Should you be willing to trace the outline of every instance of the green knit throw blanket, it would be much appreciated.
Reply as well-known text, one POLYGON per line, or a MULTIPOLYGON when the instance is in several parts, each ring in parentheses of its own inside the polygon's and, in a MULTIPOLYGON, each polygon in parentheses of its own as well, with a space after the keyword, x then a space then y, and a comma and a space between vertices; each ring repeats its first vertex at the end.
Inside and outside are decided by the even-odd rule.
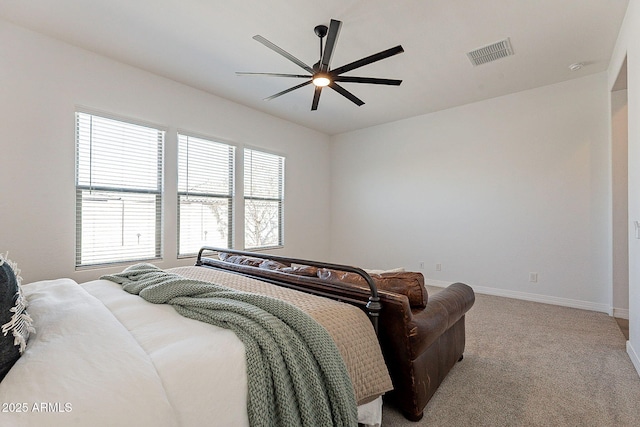
POLYGON ((230 289, 216 284, 189 279, 179 275, 166 272, 153 265, 144 263, 134 265, 117 274, 101 277, 122 285, 124 290, 157 304, 164 303, 172 305, 180 315, 232 330, 244 344, 247 359, 248 395, 248 417, 251 427, 332 426, 357 426, 357 410, 354 392, 345 364, 335 343, 325 329, 297 307, 274 298, 230 289))

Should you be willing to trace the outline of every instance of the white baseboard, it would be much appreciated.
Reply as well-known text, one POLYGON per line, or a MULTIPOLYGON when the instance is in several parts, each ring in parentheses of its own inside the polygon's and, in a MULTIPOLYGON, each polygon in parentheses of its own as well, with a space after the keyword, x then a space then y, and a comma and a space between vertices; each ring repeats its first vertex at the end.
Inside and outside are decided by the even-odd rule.
MULTIPOLYGON (((556 305, 601 312, 611 315, 615 314, 613 308, 605 304, 599 304, 591 302, 550 296, 509 290, 470 285, 476 293, 510 298, 556 305)), ((452 282, 442 281, 438 280, 425 278, 425 285, 440 287, 448 287, 452 282)), ((628 309, 627 311, 627 319, 628 317, 628 309)))
POLYGON ((626 319, 628 320, 629 318, 629 310, 627 309, 623 309, 613 307, 613 316, 617 318, 626 319))
POLYGON ((627 341, 627 352, 639 376, 640 376, 640 359, 638 356, 638 354, 632 346, 630 341, 627 341))

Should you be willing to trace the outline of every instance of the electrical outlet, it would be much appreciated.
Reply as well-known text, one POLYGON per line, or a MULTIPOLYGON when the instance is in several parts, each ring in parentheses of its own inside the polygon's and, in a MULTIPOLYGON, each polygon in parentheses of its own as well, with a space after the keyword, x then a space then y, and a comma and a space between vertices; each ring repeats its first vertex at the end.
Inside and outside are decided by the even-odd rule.
POLYGON ((424 270, 425 266, 425 262, 420 262, 419 264, 419 268, 422 270, 424 270))
POLYGON ((435 267, 436 271, 442 271, 442 265, 441 263, 437 263, 435 267))
POLYGON ((536 272, 530 272, 529 275, 529 282, 536 283, 538 282, 538 273, 536 272))

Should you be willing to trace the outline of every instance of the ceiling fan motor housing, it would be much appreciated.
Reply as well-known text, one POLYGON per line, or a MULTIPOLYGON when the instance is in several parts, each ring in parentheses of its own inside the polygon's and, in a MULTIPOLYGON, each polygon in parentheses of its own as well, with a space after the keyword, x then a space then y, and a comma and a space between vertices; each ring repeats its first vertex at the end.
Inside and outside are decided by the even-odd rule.
POLYGON ((315 34, 319 37, 322 38, 326 36, 328 31, 328 27, 325 25, 319 25, 314 28, 314 30, 315 34))

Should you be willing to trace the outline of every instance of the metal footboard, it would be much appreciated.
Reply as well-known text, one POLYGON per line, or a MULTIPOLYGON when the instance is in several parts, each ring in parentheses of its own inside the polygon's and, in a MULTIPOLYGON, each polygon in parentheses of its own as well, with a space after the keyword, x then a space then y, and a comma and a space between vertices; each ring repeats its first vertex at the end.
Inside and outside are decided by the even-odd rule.
MULTIPOLYGON (((202 256, 204 252, 225 253, 269 260, 277 261, 287 265, 295 264, 315 267, 354 273, 362 277, 368 285, 370 290, 370 295, 365 306, 366 312, 372 323, 376 334, 378 334, 378 325, 380 312, 382 307, 375 282, 370 275, 360 268, 346 265, 336 264, 260 253, 204 246, 199 250, 195 266, 206 266, 216 268, 225 268, 223 261, 214 260, 215 264, 211 262, 207 263, 208 258, 202 256)), ((303 291, 311 291, 302 285, 297 286, 290 283, 260 276, 247 275, 258 278, 261 280, 296 289, 303 291)), ((348 298, 341 297, 331 294, 331 292, 319 292, 315 289, 312 293, 340 300, 348 300, 348 298)), ((358 304, 362 304, 362 301, 354 299, 349 301, 358 304)), ((237 271, 230 268, 227 270, 239 273, 237 271)))

